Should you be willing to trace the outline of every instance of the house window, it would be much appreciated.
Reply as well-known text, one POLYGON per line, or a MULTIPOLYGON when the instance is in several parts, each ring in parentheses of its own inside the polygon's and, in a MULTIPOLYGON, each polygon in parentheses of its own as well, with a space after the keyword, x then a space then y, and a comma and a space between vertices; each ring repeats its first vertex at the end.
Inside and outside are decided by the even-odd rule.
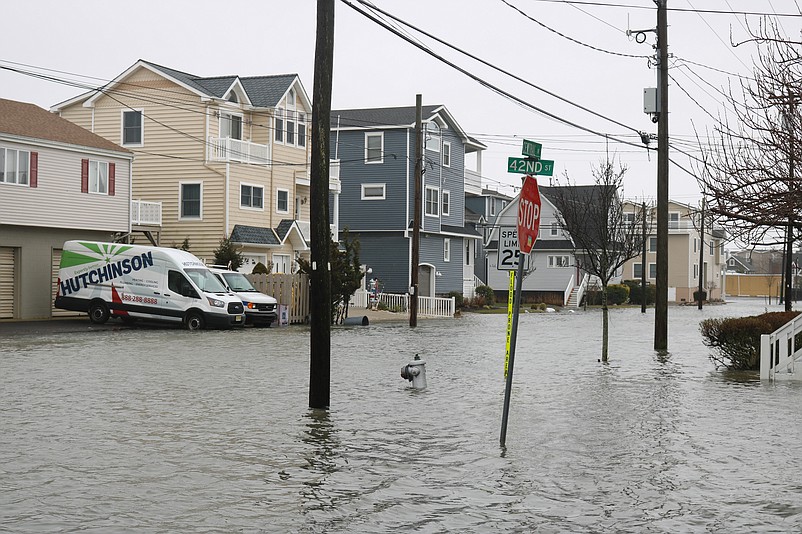
POLYGON ((272 254, 273 268, 273 272, 278 273, 282 273, 287 274, 291 273, 291 264, 290 255, 284 254, 272 254))
POLYGON ((291 145, 295 145, 295 137, 296 119, 295 121, 296 112, 288 109, 286 117, 286 144, 291 145))
POLYGON ((450 191, 444 190, 442 193, 442 215, 447 217, 450 213, 450 191))
POLYGON ((715 248, 714 243, 712 240, 709 243, 709 255, 712 256, 714 255, 715 248))
POLYGON ((444 248, 443 250, 444 254, 443 258, 445 262, 450 262, 450 254, 451 242, 450 238, 444 238, 444 248))
POLYGON ((276 208, 277 212, 282 213, 289 213, 289 191, 282 189, 277 189, 276 200, 276 208))
POLYGON ((635 220, 635 213, 633 212, 627 212, 623 214, 623 221, 625 226, 630 226, 634 224, 635 220))
POLYGON ((89 192, 93 193, 108 194, 108 163, 91 160, 89 162, 89 192))
POLYGON ((633 278, 638 279, 642 278, 642 263, 634 263, 633 266, 633 278))
POLYGON ((241 207, 263 209, 264 187, 241 184, 241 207))
POLYGON ((699 274, 699 266, 698 264, 694 264, 693 273, 693 278, 696 279, 698 278, 699 274))
POLYGON ((694 238, 693 241, 693 251, 694 253, 698 251, 698 242, 697 238, 694 238))
POLYGON ((488 198, 489 208, 489 215, 494 217, 496 213, 495 208, 495 199, 491 198, 488 198))
POLYGON ((471 260, 473 256, 473 254, 471 254, 471 246, 472 242, 473 241, 465 239, 465 262, 466 266, 470 266, 471 264, 471 260))
POLYGON ((425 149, 436 152, 440 152, 441 133, 439 125, 433 122, 427 124, 425 132, 426 136, 425 145, 425 149))
POLYGON ((383 133, 365 133, 365 163, 383 163, 383 133))
POLYGON ((29 184, 29 176, 30 152, 12 149, 0 148, 0 182, 2 182, 25 185, 29 184))
POLYGON ((448 141, 443 143, 442 158, 442 165, 445 167, 450 167, 450 151, 451 145, 448 141))
POLYGON ((143 123, 142 118, 143 114, 142 110, 124 110, 122 113, 122 145, 143 145, 143 123))
POLYGON ((657 267, 656 263, 650 263, 649 266, 649 274, 648 278, 652 279, 656 279, 657 271, 657 267))
POLYGON ((202 187, 202 183, 180 183, 180 219, 200 219, 202 212, 202 204, 201 199, 202 187))
POLYGON ((655 237, 650 237, 649 240, 649 252, 656 252, 657 250, 657 238, 655 237))
POLYGON ((275 115, 274 120, 274 138, 276 142, 283 143, 284 137, 284 119, 283 121, 284 113, 284 109, 278 108, 275 115))
POLYGON ((558 268, 569 267, 569 256, 565 255, 558 255, 554 256, 548 256, 548 268, 558 268))
POLYGON ((425 214, 428 216, 438 216, 439 197, 439 193, 438 188, 426 187, 425 192, 425 214))
POLYGON ((305 114, 300 112, 298 113, 297 128, 297 145, 300 147, 304 147, 306 144, 306 133, 305 114))
POLYGON ((220 138, 230 138, 240 140, 242 139, 242 116, 226 113, 222 113, 220 119, 220 138))
POLYGON ((736 263, 735 259, 732 258, 728 260, 728 264, 730 267, 734 267, 736 263))
POLYGON ((366 183, 361 185, 361 200, 384 200, 386 197, 386 184, 382 183, 381 184, 375 183, 366 183))
POLYGON ((668 226, 669 229, 678 229, 679 227, 679 222, 680 214, 677 212, 671 212, 673 213, 669 213, 669 217, 668 226))
POLYGON ((555 222, 552 222, 550 226, 550 236, 555 237, 559 235, 559 223, 555 222))

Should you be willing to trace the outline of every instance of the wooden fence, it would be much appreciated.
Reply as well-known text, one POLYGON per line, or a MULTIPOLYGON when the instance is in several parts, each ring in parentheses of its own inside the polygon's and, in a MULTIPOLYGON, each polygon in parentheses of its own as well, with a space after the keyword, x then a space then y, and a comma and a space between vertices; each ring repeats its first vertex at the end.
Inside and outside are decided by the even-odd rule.
POLYGON ((309 282, 307 274, 251 274, 245 275, 256 289, 263 293, 273 296, 277 300, 279 305, 288 306, 288 320, 290 324, 307 323, 310 311, 309 298, 309 282))

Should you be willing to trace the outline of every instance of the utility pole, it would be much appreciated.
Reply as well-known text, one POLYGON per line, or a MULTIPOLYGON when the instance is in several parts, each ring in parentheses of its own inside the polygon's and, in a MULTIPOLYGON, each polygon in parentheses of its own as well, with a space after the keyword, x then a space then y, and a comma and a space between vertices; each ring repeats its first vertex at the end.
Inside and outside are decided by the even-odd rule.
POLYGON ((422 192, 421 188, 422 172, 422 94, 417 94, 416 99, 415 148, 414 183, 414 198, 412 244, 411 267, 411 291, 409 327, 417 327, 418 305, 418 296, 420 252, 420 230, 422 215, 422 192))
POLYGON ((704 259, 705 241, 704 237, 705 227, 705 199, 703 196, 701 207, 700 238, 699 265, 698 303, 698 309, 703 310, 703 283, 705 271, 704 266, 704 259))
POLYGON ((641 253, 642 259, 641 266, 642 264, 641 283, 641 313, 646 313, 647 299, 647 293, 646 291, 647 283, 647 225, 646 202, 642 202, 642 215, 643 219, 642 226, 642 249, 641 253))
POLYGON ((668 197, 669 187, 668 146, 669 135, 668 122, 668 63, 667 22, 667 0, 655 0, 658 7, 657 14, 658 79, 659 108, 658 131, 657 194, 657 261, 655 311, 654 350, 664 351, 668 349, 668 197))
POLYGON ((327 409, 330 402, 331 312, 330 244, 332 239, 329 222, 329 150, 331 102, 333 71, 334 24, 334 0, 317 0, 317 18, 312 111, 310 197, 311 214, 310 219, 311 255, 310 296, 310 368, 309 407, 315 409, 327 409))
MULTIPOLYGON (((788 223, 786 234, 785 265, 784 263, 785 277, 784 306, 784 311, 792 311, 793 279, 793 254, 794 232, 794 217, 793 210, 789 210, 788 223)), ((795 129, 796 125, 795 114, 795 97, 789 94, 789 111, 787 117, 786 124, 789 134, 789 193, 792 195, 795 188, 795 129)))

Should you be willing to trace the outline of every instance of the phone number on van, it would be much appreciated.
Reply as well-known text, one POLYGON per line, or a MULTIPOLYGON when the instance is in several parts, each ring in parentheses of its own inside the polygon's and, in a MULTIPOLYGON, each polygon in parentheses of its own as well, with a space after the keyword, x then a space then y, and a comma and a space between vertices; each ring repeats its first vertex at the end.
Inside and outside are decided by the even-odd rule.
POLYGON ((155 304, 159 303, 157 299, 153 297, 145 297, 138 295, 123 294, 121 297, 123 301, 136 302, 146 304, 155 304))

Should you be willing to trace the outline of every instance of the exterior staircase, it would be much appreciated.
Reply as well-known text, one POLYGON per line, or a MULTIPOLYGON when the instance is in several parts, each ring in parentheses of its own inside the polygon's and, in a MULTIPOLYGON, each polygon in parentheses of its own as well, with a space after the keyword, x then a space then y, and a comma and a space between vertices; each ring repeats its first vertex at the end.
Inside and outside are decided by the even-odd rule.
POLYGON ((576 285, 571 291, 565 306, 567 308, 578 308, 580 305, 580 293, 581 287, 576 285))
POLYGON ((771 334, 765 334, 761 336, 761 347, 760 376, 762 380, 791 380, 802 381, 802 313, 771 334))

